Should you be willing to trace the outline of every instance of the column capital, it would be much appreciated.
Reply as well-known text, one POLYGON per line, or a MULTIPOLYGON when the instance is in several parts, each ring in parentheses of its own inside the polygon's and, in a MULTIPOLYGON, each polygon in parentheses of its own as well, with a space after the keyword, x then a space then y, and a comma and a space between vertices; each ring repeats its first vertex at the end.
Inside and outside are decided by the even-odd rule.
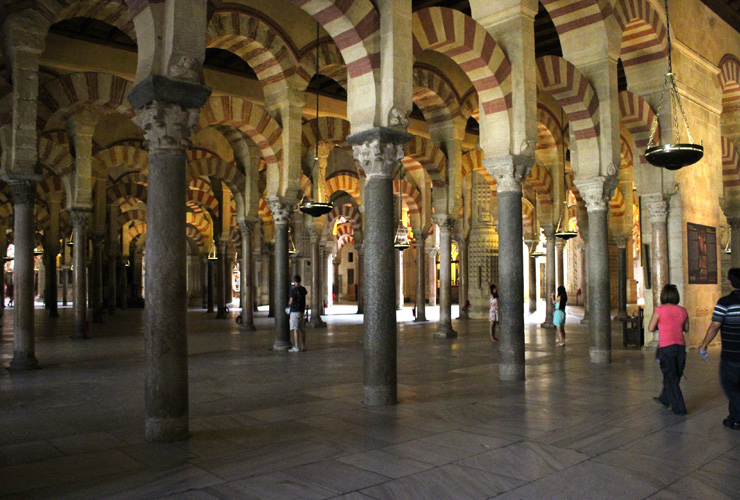
POLYGON ((253 230, 255 225, 255 221, 245 220, 241 220, 237 222, 242 238, 251 236, 253 230))
POLYGON ((614 235, 614 240, 616 244, 619 249, 626 249, 628 239, 626 236, 622 235, 614 235))
POLYGON ((668 205, 664 196, 660 193, 646 195, 642 197, 643 206, 647 209, 651 223, 665 223, 667 219, 668 205))
POLYGON ((189 146, 189 138, 193 131, 194 127, 198 123, 199 108, 184 108, 177 104, 168 103, 161 101, 154 101, 137 110, 137 115, 134 121, 142 130, 146 137, 145 147, 149 147, 149 151, 160 150, 183 149, 189 146))
POLYGON ((551 240, 555 238, 555 226, 553 225, 541 225, 541 227, 545 236, 547 240, 551 240))
POLYGON ((439 247, 433 246, 434 247, 429 247, 425 250, 428 255, 434 259, 439 251, 439 247))
POLYGON ((35 201, 36 189, 36 181, 11 181, 9 182, 11 190, 13 205, 33 205, 35 201))
POLYGON ((455 219, 447 215, 435 215, 433 217, 434 223, 438 225, 441 231, 452 231, 457 223, 457 219, 455 219))
POLYGON ((91 209, 81 209, 77 208, 70 211, 70 216, 74 230, 79 229, 85 227, 91 214, 91 209))
POLYGON ((278 198, 268 198, 267 200, 268 208, 271 210, 274 221, 276 225, 286 225, 290 222, 290 218, 292 213, 292 206, 283 202, 278 198))
POLYGON ((588 179, 580 180, 576 180, 575 183, 580 193, 582 198, 586 204, 587 211, 604 211, 608 210, 608 203, 612 196, 618 184, 618 178, 615 176, 596 176, 588 179))
POLYGON ((488 172, 497 182, 497 192, 500 194, 508 192, 517 193, 521 193, 523 181, 528 175, 535 162, 534 157, 519 155, 512 155, 495 158, 483 161, 485 167, 488 172))
POLYGON ((411 140, 411 134, 382 127, 372 129, 347 136, 347 142, 353 146, 354 157, 365 173, 367 180, 374 177, 388 179, 393 177, 400 161, 404 156, 403 145, 411 140))

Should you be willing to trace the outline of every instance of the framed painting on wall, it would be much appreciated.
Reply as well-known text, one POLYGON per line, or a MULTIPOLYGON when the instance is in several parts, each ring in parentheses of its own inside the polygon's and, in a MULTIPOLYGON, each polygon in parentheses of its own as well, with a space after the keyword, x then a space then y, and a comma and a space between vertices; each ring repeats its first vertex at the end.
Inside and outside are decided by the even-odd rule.
POLYGON ((717 255, 716 228, 692 223, 687 223, 687 248, 688 270, 688 284, 717 284, 717 255))

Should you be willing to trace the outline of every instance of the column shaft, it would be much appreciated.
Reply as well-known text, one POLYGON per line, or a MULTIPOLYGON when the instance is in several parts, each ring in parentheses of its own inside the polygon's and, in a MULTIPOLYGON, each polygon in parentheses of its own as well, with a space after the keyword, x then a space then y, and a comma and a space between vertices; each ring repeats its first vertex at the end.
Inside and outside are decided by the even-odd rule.
POLYGON ((288 241, 289 237, 289 213, 288 207, 279 202, 270 202, 270 206, 275 220, 275 273, 274 296, 273 300, 275 305, 275 336, 273 350, 286 351, 290 346, 289 316, 285 312, 288 302, 289 287, 291 283, 288 241))
POLYGON ((541 326, 547 328, 554 328, 553 319, 554 309, 554 305, 551 300, 551 295, 555 293, 555 280, 556 276, 555 267, 555 243, 554 228, 551 226, 543 226, 544 233, 546 238, 546 288, 545 292, 546 314, 545 320, 541 326))
POLYGON ((240 293, 240 300, 242 321, 241 328, 243 330, 251 331, 255 330, 253 305, 254 301, 254 278, 253 274, 254 270, 252 240, 253 222, 240 223, 240 227, 242 239, 242 249, 240 293))
POLYGON ((611 363, 611 329, 610 296, 609 262, 608 251, 608 223, 607 218, 608 212, 607 208, 596 210, 588 208, 589 238, 589 272, 588 276, 589 290, 591 338, 590 359, 591 363, 611 363))
POLYGON ((459 319, 469 319, 469 311, 465 307, 469 300, 468 291, 468 285, 469 281, 468 276, 468 244, 462 240, 458 241, 459 253, 459 274, 460 278, 459 293, 459 304, 460 306, 459 319))
POLYGON ((565 244, 563 240, 559 240, 555 242, 556 252, 557 278, 556 287, 565 286, 564 265, 564 250, 565 244))
POLYGON ((321 251, 320 247, 321 239, 321 230, 316 230, 311 232, 311 262, 312 266, 311 309, 311 318, 309 326, 314 327, 325 327, 326 323, 321 319, 321 313, 323 309, 322 303, 321 264, 321 251))
MULTIPOLYGON (((537 282, 538 274, 536 258, 530 256, 528 260, 529 270, 529 302, 529 312, 534 313, 537 309, 537 302, 538 298, 537 293, 537 282)), ((537 243, 535 241, 532 245, 532 250, 536 247, 537 243)))
MULTIPOLYGON (((740 267, 740 218, 730 217, 728 221, 731 227, 731 255, 730 260, 732 268, 740 267)), ((722 279, 726 279, 725 275, 722 279)))
POLYGON ((427 321, 425 312, 426 268, 425 263, 427 256, 425 249, 425 239, 421 236, 416 240, 417 262, 417 271, 416 304, 416 315, 415 322, 427 321))
POLYGON ((73 287, 73 305, 74 321, 73 338, 77 339, 88 338, 88 334, 86 330, 87 296, 87 278, 86 274, 87 270, 86 260, 87 248, 87 221, 89 217, 89 212, 81 210, 73 210, 71 216, 73 224, 73 287))
POLYGON ((357 303, 358 307, 357 314, 364 314, 364 288, 365 284, 364 279, 364 249, 362 244, 355 243, 355 247, 357 248, 357 270, 356 274, 358 283, 357 290, 357 303))
POLYGON ((215 284, 217 310, 216 319, 226 319, 225 285, 226 265, 226 255, 225 253, 226 241, 216 241, 217 249, 216 273, 215 284))
POLYGON ((93 245, 92 268, 91 284, 93 303, 93 323, 103 323, 103 317, 103 234, 93 234, 92 239, 93 245))
POLYGON ((451 321, 451 234, 450 234, 455 222, 454 219, 445 219, 438 223, 440 231, 440 317, 438 326, 434 336, 446 338, 452 338, 457 336, 457 332, 453 329, 451 321))
POLYGON ((401 310, 404 306, 403 279, 403 262, 404 260, 402 251, 396 250, 395 253, 395 275, 396 279, 395 283, 396 293, 396 309, 401 310))
POLYGON ((618 310, 617 319, 627 319, 627 257, 626 238, 623 237, 617 240, 618 268, 618 310))

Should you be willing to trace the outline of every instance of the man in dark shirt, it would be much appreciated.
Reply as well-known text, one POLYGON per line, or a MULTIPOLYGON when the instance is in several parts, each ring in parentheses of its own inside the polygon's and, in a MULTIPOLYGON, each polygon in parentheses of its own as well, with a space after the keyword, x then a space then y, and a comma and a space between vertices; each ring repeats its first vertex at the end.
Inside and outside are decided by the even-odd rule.
POLYGON ((731 268, 728 273, 728 279, 734 290, 728 295, 719 299, 714 309, 712 320, 700 348, 700 354, 705 354, 709 344, 715 337, 719 330, 721 333, 720 382, 729 400, 729 416, 722 421, 724 425, 735 430, 740 430, 740 268, 731 268))
POLYGON ((305 343, 305 331, 303 327, 304 321, 304 313, 306 306, 306 301, 307 289, 300 285, 301 279, 300 275, 295 275, 293 286, 290 290, 289 295, 289 300, 288 304, 290 309, 290 327, 293 341, 293 345, 288 352, 297 352, 306 350, 305 343))

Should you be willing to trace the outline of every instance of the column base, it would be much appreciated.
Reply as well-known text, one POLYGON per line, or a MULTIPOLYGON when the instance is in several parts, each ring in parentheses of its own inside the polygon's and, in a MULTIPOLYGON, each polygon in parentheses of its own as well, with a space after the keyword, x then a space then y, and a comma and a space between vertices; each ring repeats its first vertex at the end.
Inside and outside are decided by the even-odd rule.
POLYGON ((15 353, 13 359, 11 360, 7 369, 12 372, 17 371, 24 371, 35 370, 40 368, 38 362, 34 354, 22 353, 15 353))
POLYGON ((553 329, 555 328, 555 326, 552 322, 546 321, 542 323, 540 325, 542 328, 553 329))
POLYGON ((499 376, 500 380, 505 381, 521 381, 525 380, 525 366, 518 364, 499 364, 499 376))
POLYGON ((590 323, 589 319, 586 317, 584 317, 580 322, 580 324, 585 325, 589 325, 590 323))
POLYGON ((597 348, 591 347, 589 350, 589 354, 590 362, 596 364, 607 364, 611 363, 611 351, 606 349, 601 348, 597 348))
POLYGON ((469 315, 467 311, 460 312, 458 319, 469 319, 469 315))
POLYGON ((189 438, 188 415, 176 418, 147 418, 145 425, 145 438, 147 442, 172 442, 189 438))
POLYGON ((459 334, 453 329, 451 324, 441 324, 441 322, 434 334, 435 337, 440 338, 456 338, 459 334))
POLYGON ((425 315, 417 315, 417 316, 414 320, 414 322, 424 322, 428 321, 425 315))
POLYGON ((357 312, 355 313, 358 314, 364 314, 364 310, 362 308, 358 308, 357 312))
POLYGON ((226 312, 225 308, 219 308, 218 310, 215 318, 218 319, 226 319, 228 318, 228 314, 226 312))
POLYGON ((292 345, 288 342, 280 340, 275 340, 274 344, 273 345, 273 351, 287 351, 291 346, 292 345))
POLYGON ((254 324, 242 323, 239 328, 242 331, 255 331, 257 330, 254 324))
POLYGON ((364 394, 363 403, 368 406, 386 406, 395 405, 397 402, 397 388, 394 386, 370 386, 364 385, 364 394))
POLYGON ((327 326, 326 322, 323 321, 320 317, 312 318, 307 325, 308 326, 312 328, 322 328, 327 326))

